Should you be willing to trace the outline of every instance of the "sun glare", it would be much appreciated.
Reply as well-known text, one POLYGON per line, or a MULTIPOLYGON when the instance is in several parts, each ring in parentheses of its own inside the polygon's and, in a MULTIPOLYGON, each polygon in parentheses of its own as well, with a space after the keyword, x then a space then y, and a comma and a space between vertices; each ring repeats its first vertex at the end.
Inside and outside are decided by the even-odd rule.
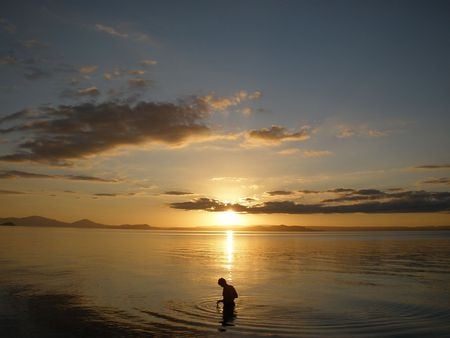
POLYGON ((232 210, 226 210, 228 211, 220 212, 218 215, 218 221, 219 225, 237 225, 243 223, 239 214, 232 210))

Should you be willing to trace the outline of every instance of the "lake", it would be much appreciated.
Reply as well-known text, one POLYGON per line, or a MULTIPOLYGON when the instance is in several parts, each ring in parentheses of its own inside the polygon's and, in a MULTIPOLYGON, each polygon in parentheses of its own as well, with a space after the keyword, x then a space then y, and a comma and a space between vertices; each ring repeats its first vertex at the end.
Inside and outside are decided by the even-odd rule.
POLYGON ((330 336, 335 337, 399 337, 450 336, 450 231, 298 232, 194 232, 15 227, 0 227, 0 330, 2 337, 251 337, 259 336, 306 337, 330 336), (216 307, 216 301, 221 299, 222 289, 216 282, 220 276, 236 287, 239 294, 235 311, 235 319, 223 327, 221 309, 216 307))

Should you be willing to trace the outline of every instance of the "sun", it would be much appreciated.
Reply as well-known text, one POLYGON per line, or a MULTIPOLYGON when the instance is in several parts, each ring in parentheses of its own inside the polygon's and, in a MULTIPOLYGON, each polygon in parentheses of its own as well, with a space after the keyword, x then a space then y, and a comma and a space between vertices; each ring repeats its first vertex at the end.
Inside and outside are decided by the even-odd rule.
POLYGON ((239 213, 236 212, 231 209, 226 211, 218 213, 217 219, 220 226, 221 225, 237 225, 242 223, 241 217, 240 217, 239 213))

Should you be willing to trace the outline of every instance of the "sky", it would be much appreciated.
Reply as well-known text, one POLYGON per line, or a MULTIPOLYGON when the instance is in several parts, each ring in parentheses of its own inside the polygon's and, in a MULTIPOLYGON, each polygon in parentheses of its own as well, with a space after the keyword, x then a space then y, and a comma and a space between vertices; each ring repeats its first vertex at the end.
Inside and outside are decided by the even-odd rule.
POLYGON ((0 217, 39 215, 70 222, 85 218, 108 224, 143 223, 158 226, 183 226, 272 224, 342 226, 395 226, 450 225, 450 2, 441 1, 106 1, 17 1, 0 3, 0 217))

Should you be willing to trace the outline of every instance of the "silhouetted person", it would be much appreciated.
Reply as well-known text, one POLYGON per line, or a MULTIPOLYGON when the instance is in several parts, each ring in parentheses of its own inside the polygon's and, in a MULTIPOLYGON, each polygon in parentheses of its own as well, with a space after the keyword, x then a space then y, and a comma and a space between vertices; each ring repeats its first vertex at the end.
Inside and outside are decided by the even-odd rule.
POLYGON ((218 283, 223 289, 223 299, 217 301, 217 307, 221 303, 223 303, 223 318, 222 325, 225 326, 229 322, 234 319, 234 312, 235 304, 234 299, 238 298, 238 294, 233 286, 228 284, 224 278, 219 278, 218 283))

